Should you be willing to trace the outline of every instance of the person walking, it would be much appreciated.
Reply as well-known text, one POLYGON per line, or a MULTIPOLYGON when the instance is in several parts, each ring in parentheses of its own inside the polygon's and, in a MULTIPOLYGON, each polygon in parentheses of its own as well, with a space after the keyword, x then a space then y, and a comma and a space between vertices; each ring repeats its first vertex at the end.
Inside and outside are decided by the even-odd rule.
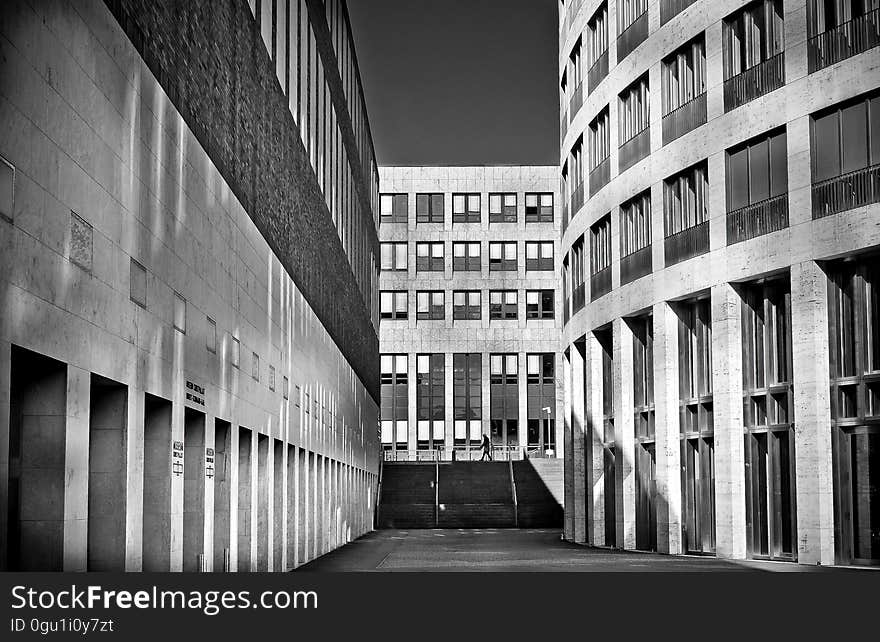
POLYGON ((483 453, 481 457, 480 461, 484 461, 487 460, 492 461, 491 448, 490 441, 488 435, 484 434, 482 435, 481 448, 483 453))

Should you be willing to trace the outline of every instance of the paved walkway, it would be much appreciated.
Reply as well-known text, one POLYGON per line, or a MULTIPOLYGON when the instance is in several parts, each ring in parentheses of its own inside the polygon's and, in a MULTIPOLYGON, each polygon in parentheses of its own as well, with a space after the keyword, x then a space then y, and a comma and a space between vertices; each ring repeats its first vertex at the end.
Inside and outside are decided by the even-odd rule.
POLYGON ((659 554, 616 551, 586 547, 563 541, 557 529, 433 529, 429 530, 380 530, 369 534, 300 568, 309 571, 613 571, 635 572, 768 571, 772 572, 833 570, 779 562, 731 561, 699 556, 672 556, 659 554))

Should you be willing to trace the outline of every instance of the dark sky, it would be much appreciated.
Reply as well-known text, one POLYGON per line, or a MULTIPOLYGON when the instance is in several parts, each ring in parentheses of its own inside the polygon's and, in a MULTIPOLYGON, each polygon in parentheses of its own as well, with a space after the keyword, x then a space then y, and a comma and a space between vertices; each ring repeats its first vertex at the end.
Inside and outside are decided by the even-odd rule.
POLYGON ((377 157, 380 165, 558 164, 558 96, 556 67, 558 30, 557 0, 347 0, 377 157))

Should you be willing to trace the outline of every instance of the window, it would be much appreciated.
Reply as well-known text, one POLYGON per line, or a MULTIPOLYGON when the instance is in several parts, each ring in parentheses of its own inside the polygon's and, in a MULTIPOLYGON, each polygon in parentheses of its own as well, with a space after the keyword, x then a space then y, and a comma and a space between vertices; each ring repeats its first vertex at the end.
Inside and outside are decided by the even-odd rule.
POLYGON ((663 60, 662 71, 662 87, 663 115, 667 115, 706 92, 706 66, 704 36, 702 34, 695 39, 679 48, 672 54, 663 60))
POLYGON ((381 270, 394 271, 407 271, 407 243, 395 242, 384 242, 380 243, 381 265, 381 270))
POLYGON ((648 128, 650 123, 649 108, 649 92, 648 77, 645 75, 633 83, 623 92, 619 96, 619 140, 621 146, 648 128))
POLYGON ((554 214, 553 210, 554 206, 552 193, 526 193, 525 198, 525 219, 526 223, 552 223, 554 218, 554 214))
MULTIPOLYGON (((568 68, 568 72, 567 76, 571 83, 574 93, 577 93, 581 86, 583 69, 581 46, 581 39, 578 38, 573 47, 569 57, 568 68)), ((576 105, 572 114, 574 113, 579 105, 576 105)))
POLYGON ((528 290, 526 293, 526 319, 553 319, 555 315, 554 296, 554 291, 550 289, 546 290, 528 290))
POLYGON ((617 51, 617 62, 624 60, 631 52, 647 38, 648 30, 647 0, 619 0, 617 4, 618 28, 617 51))
POLYGON ((550 271, 554 270, 553 261, 554 256, 553 241, 531 242, 527 241, 525 245, 526 247, 526 271, 550 271))
POLYGON ((252 352, 252 377, 255 381, 259 381, 260 377, 260 360, 259 356, 256 352, 252 352))
POLYGON ((381 439, 383 448, 387 450, 400 449, 405 450, 407 446, 408 428, 408 358, 406 354, 382 354, 380 358, 380 381, 381 389, 380 412, 381 439))
POLYGON ((783 9, 781 0, 757 0, 724 20, 724 79, 729 79, 781 53, 784 47, 783 38, 784 27, 783 22, 783 9))
POLYGON ((283 390, 282 388, 283 395, 283 399, 289 399, 289 380, 287 376, 283 376, 283 390))
POLYGON ((238 338, 232 335, 231 340, 231 363, 233 367, 238 368, 240 367, 240 342, 238 338))
POLYGON ((453 194, 453 223, 480 223, 480 193, 474 193, 466 194, 462 193, 453 194))
POLYGON ((420 242, 416 244, 416 272, 429 271, 444 271, 445 267, 444 242, 420 242))
POLYGON ((813 193, 813 214, 815 218, 870 204, 880 200, 880 190, 868 187, 876 178, 880 164, 880 93, 875 92, 846 102, 814 115, 811 120, 811 154, 813 193))
POLYGON ((555 428, 556 392, 553 353, 526 355, 527 369, 527 436, 529 449, 548 450, 555 450, 555 428))
POLYGON ((416 387, 417 449, 435 449, 444 447, 445 431, 445 354, 417 354, 416 387))
POLYGON ((382 291, 380 294, 380 318, 391 320, 403 320, 407 319, 407 291, 382 291))
POLYGON ((453 242, 453 271, 481 271, 481 255, 479 242, 453 242))
POLYGON ((174 292, 174 299, 173 324, 175 329, 184 334, 186 333, 186 301, 178 292, 174 292))
POLYGON ((515 448, 519 445, 518 428, 519 400, 518 379, 518 359, 516 354, 490 354, 490 438, 493 446, 500 447, 515 448))
POLYGON ((708 217, 708 184, 706 163, 702 162, 664 181, 664 205, 665 233, 667 237, 707 221, 708 217))
POLYGON ((406 223, 408 219, 408 194, 380 194, 380 223, 406 223))
POLYGON ((621 285, 625 284, 650 273, 652 269, 651 244, 651 199, 650 190, 646 190, 621 205, 620 212, 621 285))
POLYGON ((588 163, 589 177, 589 194, 594 196, 610 179, 610 118, 609 114, 610 106, 606 105, 589 124, 588 131, 589 153, 588 163))
POLYGON ((212 353, 216 353, 216 345, 217 335, 216 322, 210 317, 206 317, 207 324, 206 339, 206 350, 212 353))
POLYGON ((489 242, 489 271, 517 271, 517 246, 516 242, 489 242))
POLYGON ((12 220, 14 209, 14 186, 15 170, 13 166, 1 156, 0 159, 0 216, 10 221, 12 220))
MULTIPOLYGON (((607 54, 609 42, 608 39, 608 4, 604 1, 589 20, 587 25, 588 29, 588 44, 587 48, 588 64, 588 78, 592 81, 592 75, 597 64, 603 56, 606 58, 604 72, 601 76, 607 74, 607 54)), ((590 86, 590 92, 596 86, 591 81, 590 86)))
POLYGON ((147 284, 147 275, 146 268, 132 258, 130 261, 130 300, 142 307, 146 308, 147 284))
POLYGON ((490 320, 515 320, 518 316, 518 299, 516 290, 493 290, 489 292, 489 302, 490 320))
POLYGON ((417 291, 417 320, 441 320, 445 318, 445 302, 444 291, 417 291))
POLYGON ((416 215, 417 223, 444 223, 444 194, 440 193, 421 193, 416 195, 416 215))
POLYGON ((270 391, 275 391, 275 374, 276 374, 274 366, 269 365, 269 387, 270 391))
POLYGON ((517 197, 516 193, 491 193, 489 196, 489 223, 513 222, 517 222, 517 197))
POLYGON ((618 4, 618 17, 619 33, 622 33, 647 11, 647 0, 621 0, 618 4))
POLYGON ((880 32, 877 27, 880 22, 880 3, 876 0, 808 0, 807 7, 809 73, 813 72, 872 48, 880 46, 880 32))
POLYGON ((453 291, 453 320, 479 320, 481 317, 481 294, 479 290, 474 290, 470 291, 453 291))
POLYGON ((459 447, 470 445, 476 447, 480 442, 482 431, 481 423, 482 411, 481 368, 481 353, 453 353, 453 402, 454 424, 454 444, 459 447))
POLYGON ((611 285, 611 218, 609 213, 590 227, 590 264, 591 286, 591 300, 595 300, 610 291, 611 285))
POLYGON ((91 225, 74 212, 70 211, 70 227, 71 231, 70 250, 69 257, 72 262, 87 271, 91 271, 93 258, 93 229, 91 225))

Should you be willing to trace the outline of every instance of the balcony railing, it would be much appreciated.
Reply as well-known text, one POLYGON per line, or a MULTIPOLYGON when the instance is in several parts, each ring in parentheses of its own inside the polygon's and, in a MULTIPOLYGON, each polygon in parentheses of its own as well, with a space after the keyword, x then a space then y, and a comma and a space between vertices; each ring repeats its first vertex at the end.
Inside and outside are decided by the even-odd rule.
POLYGON ((608 266, 591 275, 590 278, 590 285, 591 301, 595 301, 602 296, 611 291, 611 267, 608 266))
POLYGON ((569 121, 573 122, 583 103, 583 85, 581 82, 574 90, 570 98, 569 111, 569 121))
POLYGON ((661 26, 665 24, 685 9, 697 0, 661 0, 660 5, 660 22, 661 26))
POLYGON ((788 227, 788 195, 786 193, 727 213, 727 240, 728 246, 737 243, 788 227))
POLYGON ((581 283, 574 288, 572 299, 572 315, 573 315, 580 311, 585 305, 585 283, 581 283))
POLYGON ((647 9, 642 15, 635 19, 617 38, 617 62, 619 63, 640 44, 647 38, 648 32, 648 14, 647 9))
POLYGON ((596 60, 587 72, 587 88, 588 94, 591 94, 602 80, 608 75, 609 68, 608 57, 608 50, 606 49, 596 60))
POLYGON ((610 156, 599 163, 589 174, 588 180, 589 184, 589 194, 591 197, 594 195, 610 181, 610 156))
POLYGON ((776 89, 784 86, 784 51, 724 81, 724 103, 726 113, 776 89))
POLYGON ((571 200, 571 216, 574 217, 583 205, 584 201, 584 185, 582 181, 572 193, 571 200))
POLYGON ((667 267, 708 252, 709 247, 709 224, 708 220, 686 229, 665 238, 664 246, 665 263, 667 267))
POLYGON ((810 73, 814 72, 880 45, 880 9, 875 9, 865 14, 810 38, 808 42, 808 65, 810 73))
POLYGON ((707 109, 706 94, 705 92, 665 115, 662 120, 662 129, 663 145, 667 144, 707 122, 707 109))
POLYGON ((650 127, 646 126, 645 128, 620 146, 619 151, 619 172, 623 172, 630 167, 650 154, 650 127))
POLYGON ((813 184, 812 189, 812 215, 814 219, 820 218, 870 204, 880 202, 880 163, 871 166, 813 184))
POLYGON ((620 266, 621 274, 621 285, 631 282, 652 272, 652 258, 651 245, 649 245, 621 258, 620 266))
POLYGON ((563 325, 567 324, 571 317, 570 308, 571 299, 566 297, 563 301, 563 325))

